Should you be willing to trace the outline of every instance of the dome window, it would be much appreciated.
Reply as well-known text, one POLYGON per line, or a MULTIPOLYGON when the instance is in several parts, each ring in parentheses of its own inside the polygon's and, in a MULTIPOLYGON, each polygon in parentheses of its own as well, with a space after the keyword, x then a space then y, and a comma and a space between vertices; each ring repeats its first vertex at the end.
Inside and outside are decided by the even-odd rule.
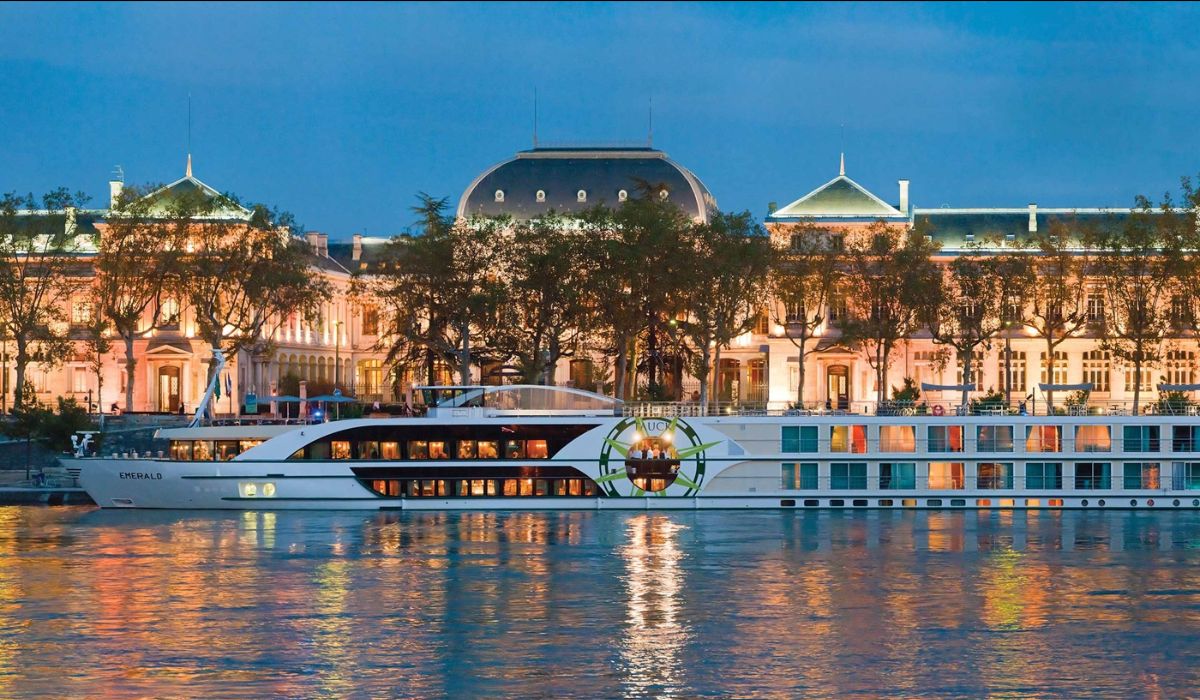
POLYGON ((501 202, 501 203, 505 201, 505 194, 503 190, 497 189, 494 194, 494 201, 497 202, 501 202))
POLYGON ((668 190, 666 188, 662 188, 659 193, 660 199, 665 200, 668 198, 669 194, 668 190))
POLYGON ((587 201, 587 195, 586 191, 581 189, 577 193, 577 202, 583 203, 587 201))
POLYGON ((546 194, 544 190, 537 190, 535 197, 537 203, 544 203, 546 200, 546 194))
POLYGON ((617 194, 619 202, 623 202, 627 201, 628 197, 628 192, 624 189, 620 189, 617 194))

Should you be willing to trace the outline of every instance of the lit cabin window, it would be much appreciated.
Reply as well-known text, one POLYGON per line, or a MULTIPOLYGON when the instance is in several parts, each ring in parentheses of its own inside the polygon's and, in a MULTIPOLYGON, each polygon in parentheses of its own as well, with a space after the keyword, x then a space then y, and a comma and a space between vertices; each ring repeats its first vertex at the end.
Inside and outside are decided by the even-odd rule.
POLYGON ((538 190, 535 196, 536 202, 541 203, 546 202, 546 194, 544 190, 538 190))
POLYGON ((505 202, 505 195, 503 190, 495 190, 494 198, 495 202, 505 202))
POLYGON ((881 426, 879 440, 880 452, 916 452, 915 426, 881 426))
POLYGON ((587 195, 586 191, 581 189, 577 193, 577 202, 587 202, 587 195))
POLYGON ((618 190, 618 201, 623 202, 627 201, 628 197, 628 193, 625 189, 618 190))
POLYGON ((1083 425, 1076 427, 1076 442, 1075 447, 1077 452, 1106 452, 1111 450, 1111 437, 1109 425, 1083 425))

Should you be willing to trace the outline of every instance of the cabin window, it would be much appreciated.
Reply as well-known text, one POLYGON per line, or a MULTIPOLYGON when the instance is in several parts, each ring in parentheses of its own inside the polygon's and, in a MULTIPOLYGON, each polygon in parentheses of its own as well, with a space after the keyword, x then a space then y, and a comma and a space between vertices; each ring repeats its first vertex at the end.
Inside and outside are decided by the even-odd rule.
POLYGON ((928 426, 928 452, 962 452, 964 448, 963 426, 928 426))
POLYGON ((1158 452, 1160 448, 1160 426, 1134 426, 1126 425, 1123 430, 1123 452, 1158 452))
POLYGON ((531 459, 544 459, 549 458, 547 440, 528 440, 526 444, 527 457, 531 459))
POLYGON ((1062 426, 1044 425, 1026 426, 1026 452, 1062 452, 1062 426))
POLYGON ((179 461, 192 461, 192 441, 182 441, 176 440, 171 442, 171 459, 179 461))
POLYGON ((331 441, 331 458, 337 460, 341 460, 350 459, 351 455, 350 441, 331 441))
POLYGON ((867 489, 867 463, 831 463, 830 467, 831 475, 831 489, 838 490, 856 489, 863 490, 867 489))
POLYGON ((1111 450, 1111 438, 1110 427, 1106 425, 1084 425, 1076 427, 1075 444, 1075 452, 1106 452, 1111 450))
POLYGON ((928 488, 935 489, 960 490, 964 488, 964 463, 950 462, 930 462, 929 467, 928 488))
POLYGON ((1195 452, 1197 444, 1200 444, 1200 426, 1173 426, 1173 431, 1172 450, 1176 452, 1195 452))
POLYGON ((782 488, 789 490, 816 490, 818 486, 818 463, 783 463, 782 468, 782 488))
POLYGON ((358 443, 358 459, 376 460, 380 458, 380 449, 378 441, 363 441, 358 443))
POLYGON ((428 441, 408 441, 408 458, 414 460, 420 460, 429 459, 429 445, 428 441))
POLYGON ((1013 426, 1009 425, 1001 426, 977 426, 977 451, 982 452, 1013 452, 1013 426))
POLYGON ((1123 468, 1123 485, 1125 489, 1160 489, 1160 463, 1124 463, 1123 468))
POLYGON ((916 489, 915 463, 879 463, 879 488, 888 490, 895 489, 916 489))
POLYGON ((525 449, 524 441, 516 440, 506 440, 504 449, 505 459, 521 459, 525 458, 525 449))
POLYGON ((470 440, 460 440, 458 443, 458 448, 457 453, 458 459, 475 459, 477 455, 476 441, 470 440))
POLYGON ((1176 462, 1172 464, 1173 478, 1173 482, 1172 487, 1177 490, 1200 490, 1200 463, 1190 463, 1176 462))
POLYGON ((1075 464, 1075 489, 1080 490, 1095 490, 1111 488, 1111 468, 1109 463, 1087 463, 1081 462, 1075 464))
POLYGON ((879 439, 881 452, 916 452, 915 437, 915 426, 881 426, 879 439))
POLYGON ((1026 464, 1026 478, 1025 487, 1031 489, 1062 489, 1062 463, 1051 463, 1031 462, 1026 464))
POLYGON ((497 441, 478 441, 477 446, 478 454, 478 458, 483 459, 497 459, 499 456, 499 449, 497 441))
POLYGON ((447 450, 447 443, 444 441, 431 441, 429 444, 429 458, 438 460, 449 459, 450 456, 447 450))
POLYGON ((216 457, 218 461, 228 461, 233 459, 238 453, 238 441, 231 441, 222 440, 215 442, 216 457))
POLYGON ((380 455, 383 460, 400 460, 400 454, 399 443, 394 441, 385 441, 380 443, 380 455))
POLYGON ((831 431, 830 452, 866 453, 867 449, 866 430, 866 425, 853 425, 851 426, 832 426, 831 431))
POLYGON ((1013 463, 1002 463, 982 462, 977 464, 977 488, 982 489, 1013 489, 1013 463))
POLYGON ((781 430, 781 453, 814 453, 818 451, 818 426, 783 426, 781 430))
POLYGON ((263 440, 239 440, 239 454, 259 445, 262 444, 263 440))

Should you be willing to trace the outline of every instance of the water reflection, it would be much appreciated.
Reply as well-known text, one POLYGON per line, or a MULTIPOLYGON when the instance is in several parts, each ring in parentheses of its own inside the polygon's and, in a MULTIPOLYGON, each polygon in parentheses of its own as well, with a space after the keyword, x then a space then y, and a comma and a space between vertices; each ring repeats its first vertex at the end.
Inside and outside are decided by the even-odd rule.
POLYGON ((102 687, 111 696, 496 696, 895 695, 1182 696, 1194 692, 1200 672, 1186 653, 1200 637, 1200 513, 1043 512, 389 513, 205 513, 103 512, 78 509, 0 508, 0 695, 82 696, 102 687))

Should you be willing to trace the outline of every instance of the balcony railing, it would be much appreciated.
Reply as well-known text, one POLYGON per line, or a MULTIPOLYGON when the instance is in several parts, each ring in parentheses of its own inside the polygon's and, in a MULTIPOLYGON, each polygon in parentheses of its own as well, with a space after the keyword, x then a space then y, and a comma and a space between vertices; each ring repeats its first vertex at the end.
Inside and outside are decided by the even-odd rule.
POLYGON ((686 417, 731 415, 742 416, 837 416, 849 415, 870 416, 917 416, 935 418, 973 416, 1105 416, 1159 415, 1178 416, 1200 416, 1200 403, 1188 402, 1142 400, 1135 413, 1133 401, 1110 401, 1049 405, 1043 401, 1009 404, 975 401, 965 405, 952 401, 923 401, 917 402, 895 401, 856 401, 842 404, 840 408, 834 403, 812 402, 802 406, 776 407, 765 402, 728 404, 723 402, 710 402, 706 407, 697 402, 626 402, 623 407, 623 415, 629 417, 686 417))

